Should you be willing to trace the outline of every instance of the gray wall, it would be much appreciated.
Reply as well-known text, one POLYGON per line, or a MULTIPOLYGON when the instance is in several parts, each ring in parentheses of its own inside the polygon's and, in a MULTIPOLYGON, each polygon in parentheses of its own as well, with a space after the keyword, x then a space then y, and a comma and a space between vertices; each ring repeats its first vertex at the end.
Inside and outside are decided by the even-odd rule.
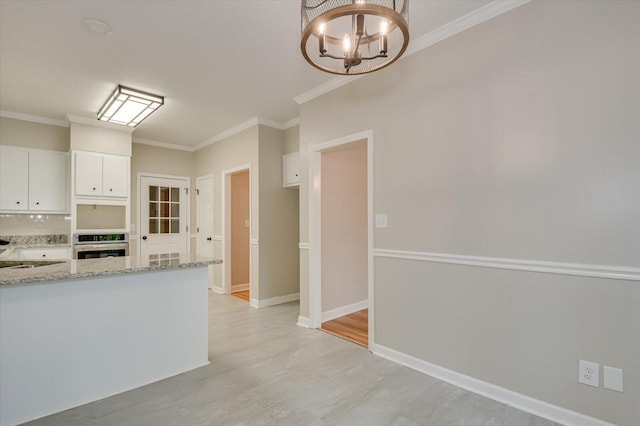
MULTIPOLYGON (((300 106, 301 185, 300 190, 301 242, 308 242, 308 197, 307 148, 312 145, 372 128, 374 137, 374 211, 389 214, 389 228, 375 230, 375 248, 544 261, 640 267, 640 138, 639 115, 640 25, 640 2, 531 2, 408 57, 389 67, 300 106)), ((375 340, 378 344, 550 403, 622 425, 638 424, 640 391, 640 319, 636 312, 640 302, 639 282, 480 268, 376 257, 375 262, 375 340), (625 393, 592 388, 576 382, 579 358, 624 369, 625 393)), ((308 277, 302 269, 301 294, 308 296, 308 277)), ((301 316, 308 316, 308 301, 301 301, 301 316)), ((308 259, 301 259, 301 268, 307 268, 308 259)))
POLYGON ((63 127, 20 120, 2 117, 0 117, 0 144, 51 150, 69 152, 70 140, 70 131, 69 127, 63 127))
POLYGON ((294 188, 282 188, 282 159, 287 141, 284 131, 260 125, 259 130, 259 156, 260 172, 259 176, 260 218, 261 227, 259 237, 260 253, 259 257, 260 269, 260 299, 265 299, 299 293, 299 255, 298 251, 299 229, 298 190, 294 188))

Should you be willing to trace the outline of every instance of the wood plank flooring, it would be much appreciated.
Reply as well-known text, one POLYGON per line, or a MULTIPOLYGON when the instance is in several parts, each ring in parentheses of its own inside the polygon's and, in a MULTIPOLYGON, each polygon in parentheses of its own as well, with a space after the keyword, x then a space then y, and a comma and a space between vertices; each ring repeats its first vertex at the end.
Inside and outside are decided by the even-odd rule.
POLYGON ((250 299, 250 292, 249 290, 245 290, 243 291, 239 291, 231 293, 231 295, 248 302, 250 299))
MULTIPOLYGON (((145 386, 36 420, 29 425, 58 426, 111 426, 115 425, 156 426, 281 425, 339 426, 344 425, 460 426, 465 425, 554 426, 551 422, 438 380, 372 354, 366 349, 318 330, 305 328, 295 325, 300 311, 297 301, 256 310, 240 299, 209 292, 209 365, 145 386)), ((106 353, 104 359, 96 360, 96 369, 109 360, 106 353)))
POLYGON ((368 347, 368 308, 342 317, 337 318, 333 320, 322 323, 321 329, 329 333, 366 347, 368 347))

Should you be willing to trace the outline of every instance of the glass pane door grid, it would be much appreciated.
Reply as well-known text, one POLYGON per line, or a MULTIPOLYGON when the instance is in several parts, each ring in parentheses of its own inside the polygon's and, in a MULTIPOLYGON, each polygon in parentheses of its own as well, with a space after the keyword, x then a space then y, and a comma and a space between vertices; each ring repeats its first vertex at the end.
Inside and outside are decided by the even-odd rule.
POLYGON ((180 188, 175 187, 153 186, 149 186, 149 234, 161 234, 180 233, 180 188))

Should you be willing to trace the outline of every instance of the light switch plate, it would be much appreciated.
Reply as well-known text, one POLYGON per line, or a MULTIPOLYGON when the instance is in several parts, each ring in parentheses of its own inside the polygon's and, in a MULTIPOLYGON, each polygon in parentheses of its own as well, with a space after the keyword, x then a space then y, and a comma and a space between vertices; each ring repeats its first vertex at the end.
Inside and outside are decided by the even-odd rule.
POLYGON ((604 366, 603 373, 604 374, 603 383, 604 388, 620 392, 623 392, 623 371, 622 369, 606 366, 604 366))
POLYGON ((388 219, 387 214, 376 214, 375 217, 375 227, 378 228, 387 228, 388 226, 388 219))

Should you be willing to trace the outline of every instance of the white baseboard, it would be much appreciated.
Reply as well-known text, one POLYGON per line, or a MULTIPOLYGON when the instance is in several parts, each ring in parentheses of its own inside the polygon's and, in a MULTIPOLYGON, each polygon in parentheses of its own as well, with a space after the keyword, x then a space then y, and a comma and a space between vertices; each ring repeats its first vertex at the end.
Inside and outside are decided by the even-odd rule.
POLYGON ((252 307, 259 308, 281 304, 299 300, 299 293, 292 293, 287 295, 266 299, 258 300, 260 299, 251 299, 250 304, 252 307))
POLYGON ((337 308, 321 313, 321 321, 324 322, 328 321, 368 308, 368 300, 364 300, 355 303, 337 308))
POLYGON ((374 354, 456 386, 516 408, 554 422, 569 426, 616 426, 611 423, 557 406, 501 387, 428 362, 420 359, 397 351, 375 343, 370 349, 374 354))
POLYGON ((239 284, 233 285, 232 284, 231 289, 232 294, 233 292, 249 290, 250 288, 250 284, 248 283, 244 284, 239 284))
POLYGON ((310 320, 308 317, 298 316, 298 318, 297 325, 306 328, 311 328, 310 325, 310 320))
POLYGON ((218 294, 224 294, 223 291, 222 287, 212 286, 208 288, 210 289, 210 290, 218 294))

